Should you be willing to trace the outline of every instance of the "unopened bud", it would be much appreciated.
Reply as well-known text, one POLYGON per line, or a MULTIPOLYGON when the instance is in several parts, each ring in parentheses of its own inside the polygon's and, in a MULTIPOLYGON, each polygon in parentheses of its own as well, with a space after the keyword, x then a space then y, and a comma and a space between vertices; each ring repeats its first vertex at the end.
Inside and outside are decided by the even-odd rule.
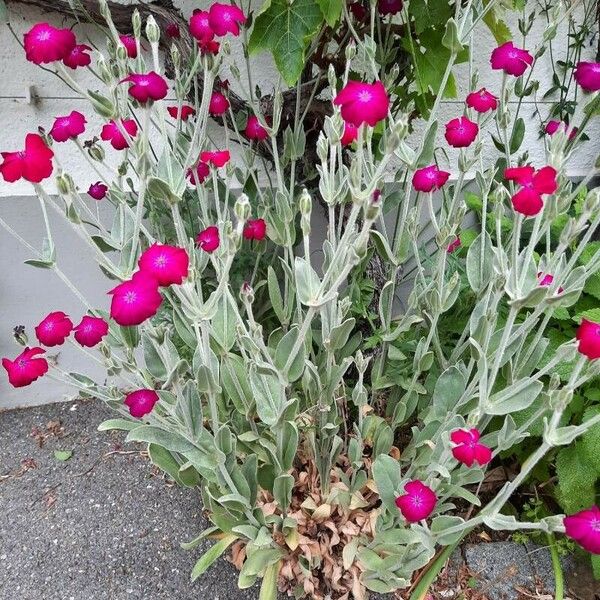
POLYGON ((248 282, 244 282, 241 287, 240 292, 240 296, 243 302, 247 302, 250 304, 252 304, 254 300, 254 291, 252 287, 248 282))
POLYGON ((122 63, 126 62, 128 57, 127 50, 125 46, 121 43, 117 46, 116 51, 117 52, 115 52, 117 60, 122 63))
POLYGON ((246 194, 241 194, 235 203, 234 212, 239 221, 243 222, 242 223, 247 221, 250 215, 251 209, 248 197, 246 194))
POLYGON ((71 193, 74 189, 73 181, 68 174, 62 173, 56 177, 56 183, 59 193, 63 195, 67 195, 71 193))
POLYGON ((312 201, 311 197, 306 188, 304 188, 301 195, 299 199, 299 210, 302 215, 310 215, 312 208, 312 201))
POLYGON ((13 332, 14 339, 22 346, 28 346, 28 338, 25 330, 25 326, 21 325, 14 327, 13 332))
POLYGON ((179 72, 181 61, 181 54, 179 48, 174 44, 172 44, 170 52, 171 56, 171 60, 173 64, 173 66, 176 72, 179 72))
POLYGON ((105 151, 101 146, 97 145, 93 145, 88 149, 88 153, 91 158, 96 161, 101 162, 105 159, 105 151))
POLYGON ((146 27, 145 29, 146 37, 151 44, 157 44, 160 39, 160 29, 157 24, 153 16, 149 15, 146 22, 146 27))
POLYGON ((377 218, 380 212, 382 203, 382 193, 380 189, 375 189, 370 198, 367 204, 365 212, 366 219, 373 221, 377 218))
POLYGON ((349 62, 353 60, 356 55, 356 45, 354 41, 355 40, 350 40, 345 49, 345 56, 347 61, 349 62))
POLYGON ((139 12, 136 8, 132 15, 132 24, 134 36, 138 41, 141 36, 141 24, 142 26, 141 17, 139 12))

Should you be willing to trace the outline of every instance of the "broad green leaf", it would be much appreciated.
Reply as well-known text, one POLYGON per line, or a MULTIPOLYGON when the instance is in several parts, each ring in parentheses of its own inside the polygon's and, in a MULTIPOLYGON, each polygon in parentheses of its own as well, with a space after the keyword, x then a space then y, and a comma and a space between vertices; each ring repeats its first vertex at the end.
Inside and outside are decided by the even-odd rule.
POLYGON ((301 377, 305 364, 305 348, 304 343, 299 344, 298 349, 293 357, 291 355, 298 341, 299 330, 297 326, 294 326, 283 336, 279 342, 275 351, 274 362, 276 367, 289 382, 295 381, 301 377), (284 367, 288 364, 291 359, 291 363, 288 369, 284 367))
POLYGON ((311 303, 317 300, 317 296, 320 285, 319 277, 310 264, 304 259, 300 257, 296 257, 295 262, 295 271, 298 295, 301 302, 306 305, 311 303))
POLYGON ((209 549, 195 564, 191 574, 191 580, 194 581, 206 571, 227 549, 239 536, 231 534, 227 534, 209 549))
POLYGON ((525 379, 519 381, 503 390, 492 395, 486 408, 486 413, 494 415, 503 415, 528 408, 535 400, 543 388, 543 384, 538 381, 529 381, 525 379))
POLYGON ((264 574, 259 596, 259 600, 277 600, 277 582, 281 564, 280 560, 268 566, 264 574))
POLYGON ((325 20, 330 27, 334 27, 340 18, 342 13, 343 5, 343 0, 316 0, 319 6, 325 20))
POLYGON ((395 502, 396 496, 400 486, 401 478, 401 469, 398 461, 387 455, 378 455, 373 464, 373 476, 379 495, 387 509, 394 515, 396 510, 395 502))
POLYGON ((466 264, 467 276, 472 289, 477 292, 483 289, 487 284, 492 276, 493 268, 493 251, 491 238, 487 232, 483 232, 472 242, 467 254, 466 264))
POLYGON ((279 419, 284 408, 285 402, 285 391, 277 376, 274 374, 259 373, 254 365, 250 370, 250 384, 255 398, 258 415, 262 422, 269 426, 275 425, 279 419))
POLYGON ((179 474, 180 465, 171 452, 156 444, 149 444, 148 449, 149 456, 151 461, 173 479, 177 483, 181 485, 182 483, 179 474))
POLYGON ((436 383, 433 395, 433 405, 436 412, 443 415, 455 409, 458 402, 465 390, 466 384, 464 376, 456 366, 452 366, 443 372, 439 377, 436 383))
MULTIPOLYGON (((483 21, 487 26, 494 37, 498 45, 502 44, 513 39, 512 33, 507 25, 503 20, 499 19, 496 13, 496 9, 493 8, 484 15, 483 21)), ((483 4, 485 6, 489 4, 490 0, 484 0, 483 4)))
POLYGON ((137 421, 129 421, 125 419, 116 418, 103 421, 98 427, 98 431, 104 431, 117 430, 130 431, 140 426, 140 423, 137 421))

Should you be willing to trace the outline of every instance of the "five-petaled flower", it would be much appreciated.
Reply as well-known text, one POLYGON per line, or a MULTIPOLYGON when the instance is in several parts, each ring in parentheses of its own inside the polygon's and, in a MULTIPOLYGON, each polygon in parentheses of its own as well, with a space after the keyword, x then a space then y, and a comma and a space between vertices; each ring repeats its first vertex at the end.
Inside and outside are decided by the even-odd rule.
POLYGON ((86 120, 83 114, 73 110, 69 115, 58 117, 55 120, 49 134, 56 142, 64 142, 70 139, 74 139, 85 131, 86 120))
POLYGON ((504 175, 507 180, 517 182, 521 187, 512 197, 512 204, 515 211, 529 217, 537 215, 543 209, 543 195, 552 194, 557 190, 556 173, 555 169, 549 166, 544 167, 537 171, 532 166, 526 166, 522 167, 514 167, 505 169, 504 175))
POLYGON ((209 21, 209 14, 207 11, 203 11, 199 9, 195 9, 190 17, 189 28, 190 34, 200 43, 205 43, 211 41, 214 37, 215 33, 210 26, 209 21))
POLYGON ((215 167, 219 168, 225 166, 229 162, 230 158, 230 153, 227 149, 222 151, 203 151, 200 156, 200 160, 206 163, 211 164, 215 167))
POLYGON ((48 370, 48 364, 46 359, 37 355, 42 354, 46 351, 39 347, 30 348, 26 347, 21 354, 12 361, 7 358, 2 358, 2 365, 8 374, 9 383, 14 387, 23 387, 28 385, 45 374, 48 370))
POLYGON ((109 333, 109 325, 103 318, 86 315, 82 317, 81 322, 73 328, 75 340, 82 346, 87 347, 93 347, 100 343, 104 337, 109 333))
POLYGON ((138 53, 137 44, 135 37, 128 35, 119 35, 119 39, 122 45, 125 47, 128 57, 133 59, 137 58, 138 53))
POLYGON ((588 92, 595 92, 600 90, 600 63, 596 62, 587 62, 583 61, 583 62, 578 63, 574 72, 574 77, 575 79, 582 89, 588 92))
POLYGON ((151 412, 159 399, 158 393, 151 389, 141 389, 128 393, 125 398, 124 403, 129 409, 131 415, 136 418, 140 418, 151 412))
POLYGON ((479 126, 465 116, 463 116, 450 120, 445 127, 445 137, 447 141, 452 147, 461 148, 470 146, 477 137, 479 130, 479 126))
POLYGON ((246 22, 246 17, 240 8, 234 5, 229 4, 213 3, 209 9, 208 21, 211 29, 218 36, 223 36, 231 32, 234 36, 238 36, 240 32, 240 26, 246 22))
POLYGON ((52 26, 47 23, 36 23, 28 32, 24 34, 24 46, 27 60, 39 65, 40 64, 49 63, 62 60, 69 56, 76 45, 76 38, 72 31, 68 29, 59 29, 52 26))
POLYGON ((163 99, 167 95, 168 89, 167 83, 164 78, 154 71, 142 74, 131 74, 120 82, 122 83, 127 82, 131 84, 128 90, 130 96, 137 100, 140 104, 144 104, 150 101, 155 101, 163 99))
POLYGON ((218 91, 213 91, 211 97, 209 104, 209 112, 211 116, 220 116, 224 114, 229 108, 230 104, 228 100, 225 95, 218 91))
POLYGON ((137 123, 132 119, 121 120, 120 125, 117 125, 116 121, 111 121, 103 126, 101 133, 101 139, 105 141, 109 141, 114 149, 118 150, 122 150, 128 147, 129 143, 122 131, 123 129, 131 139, 137 135, 137 123))
POLYGON ((248 240, 252 240, 261 241, 266 237, 266 223, 264 219, 260 218, 256 219, 252 219, 247 221, 244 228, 243 233, 243 237, 248 240))
POLYGON ((412 180, 412 184, 414 189, 419 192, 431 192, 440 189, 448 180, 450 173, 445 171, 439 170, 436 165, 430 165, 430 166, 415 170, 412 180))
POLYGON ((89 46, 84 44, 77 44, 71 51, 70 53, 63 58, 63 63, 68 67, 73 70, 78 68, 87 66, 91 64, 91 56, 87 53, 93 49, 89 46))
POLYGON ((127 326, 138 325, 155 315, 162 301, 162 297, 158 290, 158 281, 145 273, 138 271, 131 279, 123 282, 108 292, 112 297, 110 312, 111 318, 120 325, 127 326))
POLYGON ((437 497, 434 491, 422 482, 418 480, 413 480, 405 484, 404 488, 405 494, 396 498, 395 503, 400 510, 405 519, 409 522, 417 522, 430 516, 434 509, 437 501, 437 497))
POLYGON ((99 181, 98 182, 91 184, 89 188, 87 193, 94 199, 99 201, 103 199, 106 195, 108 191, 108 187, 104 184, 99 181))
POLYGON ((200 160, 195 167, 190 168, 187 172, 187 176, 189 180, 192 185, 196 186, 204 182, 210 174, 210 169, 208 165, 200 160))
POLYGON ((145 273, 157 280, 159 286, 169 286, 173 284, 181 284, 184 278, 187 277, 189 268, 189 258, 185 249, 180 247, 155 243, 142 253, 138 262, 139 270, 145 273))
POLYGON ((358 136, 358 128, 351 123, 345 122, 344 125, 344 129, 343 134, 340 141, 341 141, 342 146, 348 146, 356 140, 358 136))
POLYGON ((510 75, 517 76, 523 75, 527 68, 533 64, 533 56, 526 50, 515 47, 512 41, 508 41, 500 46, 493 50, 491 57, 491 65, 493 70, 501 70, 510 75))
POLYGON ((574 139, 577 135, 578 130, 576 127, 572 128, 569 128, 568 124, 562 121, 550 120, 545 127, 545 131, 549 136, 553 136, 559 131, 565 131, 568 135, 568 139, 570 140, 574 139))
POLYGON ((481 467, 487 464, 492 460, 492 453, 490 448, 480 443, 480 431, 472 427, 472 429, 459 429, 452 432, 450 436, 450 441, 455 445, 452 449, 452 453, 455 459, 471 468, 476 461, 481 467))
POLYGON ((578 341, 578 351, 590 359, 594 360, 600 358, 600 323, 597 323, 584 318, 577 330, 576 334, 576 338, 578 341))
POLYGON ((48 347, 52 347, 62 345, 73 329, 73 324, 70 318, 62 311, 57 311, 48 314, 34 329, 37 338, 40 344, 48 347))
POLYGON ((478 91, 472 92, 467 96, 466 101, 467 106, 479 113, 484 113, 491 110, 492 111, 497 109, 499 99, 485 88, 483 88, 478 91))
POLYGON ((209 226, 198 234, 196 238, 196 244, 203 250, 208 253, 212 253, 219 247, 220 243, 220 239, 218 227, 214 226, 209 226))
POLYGON ((566 516, 563 520, 566 535, 577 542, 583 549, 593 554, 600 554, 600 509, 597 505, 569 516, 566 516))
POLYGON ((261 125, 256 115, 250 115, 248 118, 244 133, 247 138, 253 140, 257 140, 259 141, 264 140, 268 137, 268 133, 266 129, 261 125))
POLYGON ((41 136, 37 134, 30 133, 26 136, 25 143, 25 150, 16 152, 2 152, 1 155, 4 160, 0 165, 0 172, 5 181, 10 182, 14 182, 22 178, 33 183, 38 183, 50 176, 53 169, 52 159, 54 155, 53 151, 48 147, 41 136))
POLYGON ((371 126, 375 126, 379 121, 383 120, 387 117, 389 109, 389 99, 386 89, 381 81, 376 81, 372 84, 351 80, 338 92, 333 101, 334 105, 341 107, 341 113, 343 120, 357 127, 365 123, 371 126))

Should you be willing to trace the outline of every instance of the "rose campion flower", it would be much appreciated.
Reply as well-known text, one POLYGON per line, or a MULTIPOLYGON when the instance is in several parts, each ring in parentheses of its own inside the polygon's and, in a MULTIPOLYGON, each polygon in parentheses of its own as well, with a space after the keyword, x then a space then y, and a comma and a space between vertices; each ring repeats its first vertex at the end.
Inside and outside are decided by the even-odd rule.
MULTIPOLYGON (((543 287, 547 287, 551 286, 554 280, 554 276, 551 274, 545 274, 542 272, 538 272, 537 275, 538 281, 538 285, 543 287)), ((559 287, 557 291, 558 294, 562 293, 565 288, 559 287)))
POLYGON ((119 35, 119 39, 121 43, 125 48, 127 52, 127 56, 132 59, 137 58, 138 53, 136 40, 134 36, 128 35, 119 35))
POLYGON ((120 325, 127 326, 138 325, 156 314, 163 299, 158 290, 158 281, 142 272, 136 272, 131 279, 123 282, 108 292, 112 297, 110 316, 120 325))
POLYGON ((159 286, 169 286, 173 284, 181 284, 184 278, 187 277, 189 268, 189 258, 185 249, 176 246, 164 245, 155 243, 142 253, 139 259, 138 264, 140 271, 146 273, 157 280, 159 286))
POLYGON ((417 522, 427 518, 433 511, 437 501, 437 496, 433 490, 418 480, 414 480, 407 483, 404 487, 405 494, 396 498, 395 502, 405 519, 409 522, 417 522))
POLYGON ((569 537, 574 540, 585 550, 593 554, 600 554, 600 509, 597 505, 590 508, 579 512, 573 515, 567 516, 562 520, 565 527, 565 534, 569 537))
POLYGON ((52 159, 54 155, 53 151, 48 147, 40 135, 31 133, 26 135, 25 144, 25 150, 17 152, 4 152, 0 153, 4 160, 0 165, 0 172, 5 181, 10 182, 14 182, 22 178, 33 183, 38 183, 51 175, 53 168, 52 159))
POLYGON ((2 358, 2 365, 8 374, 9 383, 15 388, 22 387, 29 385, 43 375, 48 371, 48 364, 45 358, 36 356, 45 352, 45 350, 39 347, 30 348, 26 347, 21 354, 12 361, 7 358, 2 358))
POLYGON ((508 41, 500 46, 493 50, 491 57, 491 65, 493 70, 502 70, 506 73, 517 77, 523 75, 527 68, 532 65, 534 58, 527 50, 515 47, 512 41, 508 41))
POLYGON ((204 43, 208 42, 214 38, 215 33, 212 29, 209 23, 209 15, 208 11, 203 11, 199 9, 195 9, 190 19, 189 26, 190 34, 200 43, 204 43))
POLYGON ((198 42, 198 44, 201 54, 209 54, 214 55, 218 54, 220 48, 220 44, 215 40, 204 41, 198 42))
POLYGON ((108 191, 108 187, 104 184, 99 181, 97 183, 91 184, 89 188, 87 193, 94 199, 98 201, 102 200, 106 195, 108 191))
POLYGON ((220 116, 224 114, 229 108, 230 104, 228 100, 222 93, 217 91, 213 91, 209 104, 209 112, 211 116, 220 116))
POLYGON ((458 118, 453 119, 446 124, 445 138, 450 145, 455 148, 461 148, 470 146, 475 140, 479 132, 479 128, 477 124, 467 118, 467 117, 463 116, 458 118))
POLYGON ((348 146, 356 140, 358 136, 358 128, 354 125, 350 123, 344 123, 344 130, 343 134, 341 138, 341 142, 342 146, 348 146))
POLYGON ((203 183, 210 174, 210 169, 208 165, 204 162, 200 161, 195 167, 188 169, 187 176, 191 184, 195 186, 203 183))
POLYGON ((36 64, 44 64, 62 60, 69 55, 76 45, 76 38, 72 31, 68 29, 59 29, 52 26, 47 23, 36 23, 28 32, 24 34, 24 46, 27 60, 36 64))
POLYGON ((243 237, 248 240, 253 240, 262 241, 266 236, 266 222, 261 218, 252 220, 248 220, 244 228, 243 233, 243 237))
POLYGON ((69 317, 62 311, 57 311, 48 314, 34 329, 37 338, 40 344, 48 347, 52 347, 62 345, 73 329, 73 324, 69 317))
POLYGON ((593 360, 600 358, 600 324, 596 323, 584 318, 577 330, 576 335, 576 339, 579 341, 578 346, 578 351, 590 359, 593 360))
POLYGON ((93 49, 89 46, 84 44, 77 44, 69 54, 63 58, 63 63, 68 67, 74 70, 78 68, 87 66, 91 64, 91 56, 87 53, 93 49))
POLYGON ((100 343, 105 336, 108 335, 109 329, 108 323, 103 319, 99 317, 94 317, 87 315, 82 317, 81 322, 73 328, 75 340, 82 346, 87 347, 93 347, 100 343))
POLYGON ((128 90, 129 95, 142 104, 144 104, 149 101, 157 101, 166 97, 168 90, 168 85, 164 78, 154 71, 144 74, 131 74, 120 82, 128 82, 131 84, 128 90))
POLYGON ((449 254, 454 252, 462 246, 461 242, 460 237, 456 237, 456 239, 449 244, 447 248, 447 253, 450 253, 449 254))
POLYGON ((484 88, 480 90, 469 94, 466 99, 467 106, 479 113, 484 113, 491 110, 496 110, 498 105, 498 98, 484 88))
POLYGON ((372 84, 355 81, 350 80, 338 93, 333 100, 333 104, 341 107, 341 113, 343 120, 357 127, 365 123, 371 126, 375 126, 379 121, 383 120, 387 117, 389 108, 389 99, 386 90, 381 81, 377 81, 372 84))
POLYGON ((230 158, 230 153, 227 149, 222 151, 206 151, 202 152, 199 159, 203 162, 211 164, 215 167, 219 168, 225 166, 229 162, 230 158))
POLYGON ((220 239, 218 227, 214 226, 209 226, 198 234, 196 238, 196 244, 203 250, 208 253, 212 253, 219 247, 220 243, 220 239))
POLYGON ((182 121, 187 121, 191 115, 192 116, 196 114, 195 108, 189 105, 182 105, 180 111, 179 111, 177 106, 173 106, 167 107, 167 111, 172 118, 177 119, 180 112, 180 116, 182 121))
POLYGON ((228 4, 215 3, 210 6, 208 19, 210 27, 217 36, 223 36, 231 32, 234 36, 238 36, 240 32, 240 26, 246 22, 246 17, 240 8, 236 6, 228 4))
POLYGON ((140 418, 151 412, 158 401, 159 397, 155 390, 148 389, 141 389, 128 393, 125 398, 124 403, 129 409, 131 415, 136 418, 140 418))
POLYGON ((64 142, 70 139, 74 139, 85 131, 85 125, 87 122, 83 114, 73 110, 69 115, 56 118, 52 127, 49 133, 52 138, 57 142, 64 142))
POLYGON ((383 16, 388 15, 394 15, 398 13, 402 10, 403 6, 403 0, 378 0, 377 6, 379 14, 383 16))
POLYGON ((468 467, 472 467, 476 461, 481 467, 487 464, 492 460, 492 454, 491 449, 479 442, 480 438, 480 433, 477 429, 473 428, 468 430, 464 429, 459 429, 451 433, 450 438, 451 442, 457 445, 451 449, 454 458, 468 467))
POLYGON ((542 195, 547 194, 553 194, 557 188, 556 176, 557 174, 554 168, 547 166, 537 171, 532 166, 516 167, 505 169, 504 175, 507 180, 516 182, 522 188, 512 196, 512 203, 514 210, 526 216, 534 216, 542 210, 543 206, 543 200, 542 195))
POLYGON ((255 115, 249 115, 246 126, 244 132, 244 134, 248 139, 261 141, 266 139, 268 137, 268 133, 266 129, 261 125, 258 119, 255 115))
MULTIPOLYGON (((111 121, 104 125, 101 132, 101 139, 105 141, 109 141, 115 150, 123 150, 129 146, 128 142, 125 138, 121 130, 114 121, 111 121)), ((121 127, 128 133, 131 138, 135 137, 137 133, 137 123, 132 119, 127 119, 125 120, 121 120, 121 127)))
POLYGON ((563 130, 568 133, 568 139, 571 140, 577 136, 578 128, 569 128, 568 124, 562 121, 550 120, 546 125, 545 130, 546 134, 552 136, 558 132, 559 130, 563 130))
POLYGON ((414 189, 419 192, 426 192, 428 193, 441 188, 448 180, 450 176, 449 172, 439 170, 436 165, 432 165, 416 170, 412 179, 412 184, 414 189))
POLYGON ((583 61, 577 64, 574 74, 575 79, 582 89, 588 92, 594 92, 600 90, 600 63, 595 63, 583 61))
POLYGON ((166 35, 172 39, 179 39, 181 36, 179 26, 176 22, 172 22, 167 25, 166 30, 166 35))
POLYGON ((368 12, 362 3, 358 1, 349 4, 349 9, 351 13, 352 13, 356 20, 362 22, 367 20, 368 12))

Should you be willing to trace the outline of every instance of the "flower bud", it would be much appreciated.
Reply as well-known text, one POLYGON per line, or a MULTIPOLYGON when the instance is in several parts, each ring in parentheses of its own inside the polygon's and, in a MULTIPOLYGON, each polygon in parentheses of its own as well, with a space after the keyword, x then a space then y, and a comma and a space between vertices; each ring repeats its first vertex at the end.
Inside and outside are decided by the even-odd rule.
POLYGON ((139 12, 136 8, 132 15, 132 24, 134 36, 138 41, 141 36, 141 24, 142 26, 141 17, 139 12))
POLYGON ((301 195, 299 199, 299 210, 302 215, 310 215, 312 208, 312 201, 311 197, 306 188, 304 188, 301 195))
POLYGON ((66 173, 62 173, 56 177, 56 185, 58 190, 61 195, 67 195, 74 191, 74 187, 73 182, 70 176, 66 173))
POLYGON ((234 208, 234 212, 239 221, 243 223, 248 220, 250 215, 251 209, 248 197, 246 194, 241 194, 235 203, 234 208))
POLYGON ((336 81, 337 79, 334 66, 330 62, 328 69, 328 82, 331 89, 334 90, 336 89, 336 81))
POLYGON ((301 217, 300 221, 300 225, 303 236, 309 236, 311 232, 310 216, 308 215, 303 214, 301 217))
POLYGON ((89 156, 94 160, 100 162, 104 161, 105 155, 105 151, 101 146, 97 145, 92 145, 94 146, 89 147, 88 152, 89 156))
POLYGON ((587 213, 592 214, 596 213, 600 205, 600 192, 596 189, 595 189, 588 193, 584 202, 583 210, 587 213))
POLYGON ((126 62, 128 57, 127 50, 121 42, 117 47, 115 52, 117 60, 121 63, 125 63, 126 62))
POLYGON ((146 27, 145 29, 146 37, 151 44, 157 44, 160 39, 160 29, 157 24, 153 16, 149 15, 146 22, 146 27))
POLYGON ((371 195, 369 199, 366 207, 365 212, 366 219, 373 221, 377 218, 381 210, 382 202, 382 193, 380 189, 375 189, 371 195))
POLYGON ((254 300, 254 291, 252 287, 249 283, 245 281, 242 285, 240 291, 240 297, 242 301, 247 303, 252 304, 254 300))
POLYGON ((351 39, 349 43, 346 45, 345 52, 345 57, 348 62, 352 61, 356 55, 356 43, 351 39))
POLYGON ((322 163, 326 162, 328 154, 328 147, 327 140, 325 136, 322 131, 319 134, 316 146, 317 155, 322 163))
POLYGON ((103 56, 102 55, 98 57, 96 65, 100 77, 105 84, 110 84, 113 78, 112 72, 111 71, 103 56))
POLYGON ((13 337, 20 345, 24 346, 28 346, 28 338, 25 330, 25 326, 20 325, 13 328, 13 337))
POLYGON ((171 59, 175 72, 178 73, 180 68, 181 60, 181 54, 179 48, 174 44, 173 44, 170 51, 171 59))

